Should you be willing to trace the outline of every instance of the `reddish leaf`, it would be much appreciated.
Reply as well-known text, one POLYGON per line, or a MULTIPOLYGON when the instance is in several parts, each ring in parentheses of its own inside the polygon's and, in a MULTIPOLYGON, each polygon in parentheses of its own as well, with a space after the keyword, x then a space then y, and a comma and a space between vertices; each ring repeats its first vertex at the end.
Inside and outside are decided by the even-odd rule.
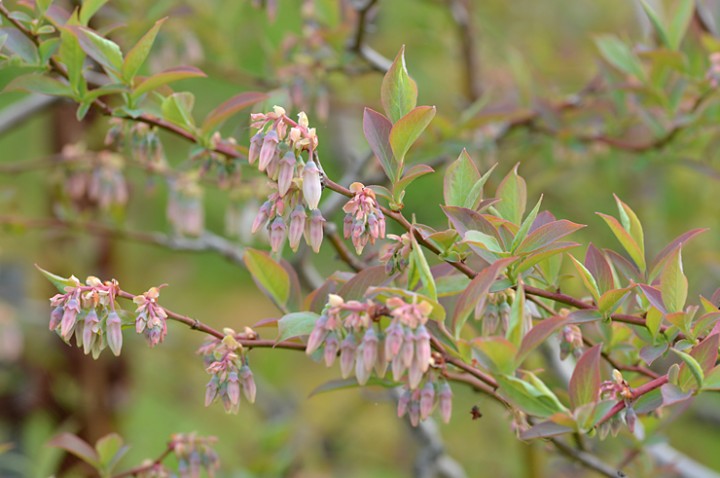
POLYGON ((48 443, 49 446, 63 449, 72 454, 80 458, 84 461, 94 466, 99 466, 99 457, 95 449, 85 441, 74 435, 69 433, 62 433, 52 438, 48 443))
POLYGON ((643 245, 637 243, 635 238, 613 217, 602 213, 597 213, 607 224, 613 233, 641 271, 645 271, 646 265, 644 255, 643 245))
POLYGON ((416 164, 406 170, 401 179, 397 183, 397 188, 402 190, 408 187, 411 182, 424 175, 434 172, 433 168, 425 164, 416 164))
POLYGON ((475 276, 463 293, 461 293, 456 303, 452 318, 451 327, 457 337, 468 316, 475 307, 480 303, 486 300, 487 294, 498 275, 507 265, 514 261, 515 258, 505 258, 497 261, 481 271, 475 276))
POLYGON ((369 287, 374 287, 381 286, 390 280, 385 270, 385 266, 375 266, 364 269, 357 274, 339 289, 338 294, 346 300, 362 300, 364 297, 369 287))
POLYGON ((207 75, 203 72, 195 67, 187 66, 181 66, 166 70, 146 78, 136 86, 132 94, 132 96, 136 98, 163 85, 184 79, 206 77, 207 75))
POLYGON ((479 231, 485 234, 493 236, 499 240, 500 238, 494 225, 484 218, 482 214, 467 208, 452 206, 440 206, 446 215, 455 229, 462 237, 467 232, 471 230, 479 231))
POLYGON ((237 95, 224 102, 209 113, 206 117, 202 126, 202 133, 209 133, 218 127, 229 118, 242 110, 268 98, 268 94, 257 92, 245 92, 237 95))
POLYGON ((660 290, 654 287, 650 286, 646 284, 636 284, 642 291, 644 295, 648 300, 650 304, 659 310, 664 314, 668 314, 666 309, 662 298, 662 294, 660 290))
POLYGON ((416 106, 418 93, 417 86, 414 80, 409 77, 405 62, 404 52, 405 48, 403 45, 391 66, 388 70, 383 79, 381 87, 381 101, 386 113, 393 122, 398 121, 416 106))
POLYGON ((597 401, 599 389, 601 384, 601 372, 600 368, 601 350, 601 344, 597 344, 586 351, 578 361, 569 383, 569 389, 570 401, 573 408, 576 408, 584 404, 597 401))
POLYGON ((371 149, 380 162, 381 166, 392 183, 397 182, 396 173, 395 162, 389 139, 392 126, 390 120, 381 114, 369 108, 365 108, 363 116, 363 129, 365 137, 371 149))
POLYGON ((542 320, 529 330, 527 334, 523 337, 516 359, 516 363, 521 364, 529 354, 552 334, 568 322, 568 318, 564 316, 555 316, 550 318, 542 320))
POLYGON ((627 280, 637 282, 641 281, 641 274, 637 266, 625 257, 614 251, 609 249, 604 249, 603 251, 607 257, 615 267, 618 272, 622 273, 627 280))
POLYGON ((660 272, 663 263, 672 253, 694 237, 707 231, 709 229, 693 229, 682 234, 669 243, 654 259, 651 264, 650 273, 650 281, 660 272))
POLYGON ((585 261, 585 266, 595 278, 601 293, 603 293, 614 288, 614 281, 611 268, 608 260, 602 252, 591 243, 590 243, 586 252, 585 261))
POLYGON ((579 229, 586 227, 585 225, 576 224, 566 220, 561 220, 546 224, 539 227, 525 238, 519 246, 517 252, 519 254, 532 252, 542 248, 574 232, 579 229))
POLYGON ((479 359, 484 367, 502 374, 512 374, 515 368, 515 357, 517 353, 517 349, 514 344, 504 337, 480 337, 472 340, 472 345, 479 353, 479 359))

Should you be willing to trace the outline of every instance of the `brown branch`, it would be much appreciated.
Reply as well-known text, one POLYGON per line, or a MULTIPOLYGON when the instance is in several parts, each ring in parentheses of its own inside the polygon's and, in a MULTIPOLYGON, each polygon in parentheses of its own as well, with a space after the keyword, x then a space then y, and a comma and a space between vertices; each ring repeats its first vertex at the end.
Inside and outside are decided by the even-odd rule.
POLYGON ((464 87, 467 99, 471 102, 474 102, 482 96, 483 91, 480 73, 480 59, 478 47, 477 33, 475 24, 473 20, 473 4, 472 0, 450 0, 450 8, 451 14, 457 26, 460 43, 464 76, 464 87))
POLYGON ((368 64, 373 70, 384 73, 390 68, 392 62, 370 47, 366 43, 366 37, 369 18, 369 15, 378 2, 378 0, 365 0, 364 4, 355 8, 358 17, 354 37, 348 49, 368 64))

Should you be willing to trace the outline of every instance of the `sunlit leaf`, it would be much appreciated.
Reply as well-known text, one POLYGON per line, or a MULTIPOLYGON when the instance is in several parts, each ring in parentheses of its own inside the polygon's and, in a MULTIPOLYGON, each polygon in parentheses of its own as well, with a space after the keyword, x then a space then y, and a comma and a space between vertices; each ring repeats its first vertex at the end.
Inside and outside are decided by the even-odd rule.
POLYGON ((395 161, 389 139, 392 126, 390 120, 381 114, 369 108, 365 108, 363 116, 363 129, 365 137, 371 149, 378 160, 386 175, 390 180, 394 184, 397 180, 395 161))
POLYGON ((206 77, 206 74, 194 67, 186 66, 182 66, 169 69, 146 78, 136 84, 133 93, 133 97, 137 98, 148 92, 156 89, 161 86, 174 82, 186 79, 206 77))
POLYGON ((564 316, 555 316, 540 321, 533 327, 528 332, 523 338, 515 361, 519 364, 526 359, 528 355, 547 339, 552 334, 568 323, 568 318, 564 316))
POLYGON ((308 335, 311 333, 320 315, 312 312, 297 312, 293 313, 287 314, 277 321, 278 331, 278 335, 277 342, 281 342, 293 338, 308 335))
POLYGON ((600 361, 601 359, 601 345, 597 344, 585 352, 578 361, 571 377, 568 390, 570 398, 571 405, 575 408, 581 405, 594 402, 598 400, 601 381, 600 361))
POLYGON ((677 248, 670 256, 665 263, 665 266, 661 274, 661 289, 663 302, 668 312, 681 312, 687 299, 688 289, 688 282, 683 272, 681 252, 681 248, 677 248))
POLYGON ((243 257, 245 264, 257 285, 282 310, 287 302, 290 292, 290 280, 286 271, 265 252, 247 248, 243 257))
POLYGON ((502 218, 518 225, 521 223, 525 211, 527 199, 527 190, 525 181, 518 173, 519 164, 516 164, 514 168, 506 175, 497 188, 496 195, 501 201, 494 206, 502 218))
POLYGON ((437 109, 433 106, 420 106, 413 109, 400 119, 392 126, 389 137, 390 144, 395 160, 402 166, 406 155, 411 146, 413 145, 435 116, 437 109))
POLYGON ((159 20, 153 26, 133 47, 128 53, 122 66, 122 77, 126 82, 130 82, 135 76, 146 59, 154 43, 156 37, 162 25, 167 19, 167 17, 159 20))
POLYGON ((415 81, 410 78, 406 67, 404 53, 406 47, 403 46, 396 57, 392 65, 383 78, 381 89, 381 101, 388 117, 394 123, 407 114, 416 106, 418 93, 415 81))
POLYGON ((482 189, 477 189, 473 192, 474 185, 481 179, 480 172, 464 148, 459 157, 452 163, 448 167, 444 177, 443 195, 446 206, 459 206, 474 209, 480 201, 482 193, 482 189))
POLYGON ((629 74, 644 82, 646 81, 646 74, 639 59, 624 42, 614 36, 606 35, 596 37, 596 43, 603 57, 612 65, 625 73, 629 74))

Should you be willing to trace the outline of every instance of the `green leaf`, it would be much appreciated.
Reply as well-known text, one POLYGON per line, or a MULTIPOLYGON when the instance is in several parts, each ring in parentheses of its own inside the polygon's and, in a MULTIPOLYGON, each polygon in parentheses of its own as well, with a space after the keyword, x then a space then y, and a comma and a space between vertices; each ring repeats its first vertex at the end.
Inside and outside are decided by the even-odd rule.
POLYGON ((69 85, 55 78, 49 76, 37 74, 30 74, 20 76, 14 79, 5 87, 5 91, 25 91, 53 96, 74 97, 73 92, 69 85))
POLYGON ((43 16, 52 3, 53 0, 36 0, 35 4, 36 4, 37 11, 39 15, 43 16))
POLYGON ((85 53, 110 71, 117 74, 121 72, 123 65, 123 56, 119 46, 110 40, 100 36, 94 32, 86 28, 74 26, 65 28, 74 34, 77 38, 81 47, 85 53))
POLYGON ((265 252, 247 248, 243 258, 247 268, 259 288, 282 310, 284 309, 290 294, 290 280, 287 272, 265 252))
POLYGON ((672 50, 678 50, 682 42, 695 10, 695 0, 679 0, 679 5, 675 12, 672 14, 670 22, 667 28, 667 34, 669 45, 672 50))
MULTIPOLYGON (((692 376, 697 384, 697 388, 699 389, 703 387, 704 377, 704 373, 702 368, 696 359, 691 355, 673 348, 672 351, 683 361, 685 366, 690 372, 692 376)), ((681 384, 683 392, 689 389, 684 387, 690 385, 686 383, 678 382, 681 384)))
POLYGON ((64 293, 68 291, 67 288, 71 288, 72 289, 80 285, 78 279, 73 276, 66 278, 56 275, 43 269, 36 264, 35 266, 60 292, 64 293))
POLYGON ((519 347, 523 337, 523 326, 525 314, 525 298, 524 289, 522 281, 519 281, 517 285, 515 296, 511 307, 508 327, 506 333, 506 337, 514 344, 519 347))
POLYGON ((585 352, 578 361, 571 377, 568 390, 572 407, 575 408, 588 403, 592 403, 597 401, 601 382, 600 359, 601 361, 601 344, 597 344, 585 352))
POLYGON ((642 273, 646 270, 646 265, 643 248, 639 245, 626 229, 613 217, 602 213, 596 213, 606 222, 615 236, 630 256, 642 273))
POLYGON ((608 316, 614 312, 622 299, 627 296, 627 295, 632 289, 630 286, 629 288, 625 288, 609 290, 603 293, 598 300, 598 308, 604 315, 608 316))
POLYGON ((466 232, 463 238, 462 242, 474 245, 483 249, 496 253, 501 253, 505 252, 496 238, 480 231, 471 230, 466 232))
POLYGON ((99 457, 95 449, 82 439, 70 433, 62 433, 52 438, 48 443, 49 446, 63 449, 81 459, 87 463, 95 467, 99 467, 99 457))
POLYGON ((720 365, 713 368, 706 374, 703 385, 703 390, 713 390, 717 391, 720 390, 720 365))
POLYGON ((688 289, 688 282, 683 272, 681 252, 681 248, 677 248, 668 259, 662 272, 660 277, 661 281, 660 286, 662 294, 662 300, 668 312, 681 312, 687 299, 688 289))
POLYGON ((425 164, 416 164, 407 169, 400 180, 395 184, 395 191, 402 191, 406 189, 413 181, 422 176, 434 172, 433 168, 425 164))
POLYGON ((600 294, 598 286, 596 280, 583 264, 574 257, 572 255, 568 254, 572 262, 579 274, 582 281, 586 288, 591 294, 597 303, 600 298, 600 294))
POLYGON ((401 169, 405 156, 410 148, 415 142, 433 119, 436 113, 436 108, 433 106, 420 106, 413 109, 406 115, 399 119, 392 127, 389 138, 390 145, 393 152, 394 157, 398 163, 398 169, 401 169))
POLYGON ((314 328, 317 321, 321 316, 312 312, 296 312, 294 313, 286 314, 277 322, 279 335, 276 342, 281 342, 292 338, 309 335, 314 328))
POLYGON ((451 327, 457 339, 461 330, 471 312, 477 307, 481 309, 485 302, 490 288, 504 268, 514 260, 514 258, 504 258, 495 262, 478 273, 472 280, 467 287, 458 298, 453 313, 451 327))
POLYGON ((525 180, 517 174, 519 165, 517 163, 510 173, 508 173, 498 186, 496 194, 501 201, 497 203, 495 207, 501 217, 515 224, 520 224, 524 215, 527 199, 527 193, 525 180))
POLYGON ((206 116, 201 128, 202 134, 206 135, 217 129, 228 119, 239 112, 257 103, 265 100, 269 98, 268 94, 257 92, 244 92, 234 96, 217 107, 206 116))
POLYGON ((380 286, 390 281, 383 265, 379 265, 365 268, 357 273, 340 288, 337 294, 347 300, 363 300, 368 288, 380 286))
POLYGON ((83 75, 83 68, 86 55, 82 49, 76 36, 71 32, 63 27, 60 32, 60 39, 61 41, 58 53, 60 62, 64 64, 67 70, 70 84, 76 94, 80 95, 84 92, 85 86, 85 81, 83 75))
MULTIPOLYGON (((707 386, 705 376, 712 373, 712 370, 715 366, 718 356, 718 348, 720 344, 720 334, 716 333, 706 338, 691 351, 690 356, 697 362, 698 366, 703 373, 703 379, 701 387, 706 388, 707 386)), ((693 378, 697 381, 697 373, 693 371, 693 367, 689 365, 685 365, 680 369, 677 382, 681 389, 687 390, 691 387, 693 378)))
POLYGON ((515 371, 516 365, 515 357, 517 354, 517 349, 515 345, 504 337, 495 336, 497 337, 480 337, 473 339, 471 343, 473 348, 479 353, 479 360, 484 367, 496 373, 503 374, 511 374, 515 371))
POLYGON ((407 114, 416 106, 418 92, 416 82, 409 77, 405 62, 404 53, 405 47, 403 46, 400 50, 393 63, 383 79, 381 89, 381 101, 388 117, 394 123, 407 114))
POLYGON ((596 38, 596 44, 606 61, 623 72, 634 76, 642 82, 645 83, 647 79, 641 63, 638 57, 632 52, 628 46, 615 36, 604 35, 596 38))
POLYGON ((126 454, 130 447, 123 446, 123 440, 117 433, 112 433, 103 437, 96 442, 95 448, 97 452, 102 470, 109 475, 120 460, 126 454))
POLYGON ((168 121, 190 130, 194 129, 194 120, 191 112, 194 104, 194 94, 187 92, 174 93, 163 100, 161 107, 164 119, 168 121))
POLYGON ((156 37, 162 25, 167 20, 167 16, 157 21, 154 25, 133 47, 128 53, 122 66, 122 76, 125 81, 130 83, 135 76, 146 59, 154 43, 156 37))
POLYGON ((482 197, 482 189, 473 191, 474 186, 480 181, 481 177, 480 172, 464 148, 460 155, 447 169, 444 179, 443 194, 446 206, 457 206, 466 207, 470 209, 475 209, 482 197))
POLYGON ((371 149, 378 160, 386 175, 394 185, 397 180, 397 173, 392 148, 389 141, 392 124, 388 118, 381 114, 369 108, 365 108, 363 116, 363 129, 365 137, 371 149))
POLYGON ((643 256, 645 255, 644 242, 644 234, 641 223, 632 209, 615 195, 614 196, 617 204, 622 226, 631 236, 639 248, 643 256))
POLYGON ((83 0, 82 5, 79 16, 80 22, 83 26, 87 26, 90 20, 95 14, 108 0, 83 0))
POLYGON ((412 247, 411 254, 411 260, 423 283, 423 287, 422 291, 426 291, 428 296, 434 301, 437 302, 437 288, 428 263, 423 253, 422 249, 418 243, 413 233, 410 234, 412 247))
POLYGON ((136 85, 132 94, 135 99, 142 95, 159 87, 170 83, 185 79, 206 77, 207 75, 197 68, 188 66, 182 66, 169 69, 149 77, 136 85))
POLYGON ((652 7, 646 0, 641 0, 641 4, 643 8, 654 28, 659 38, 664 45, 669 48, 672 48, 671 44, 668 38, 667 33, 663 24, 656 11, 652 7))
POLYGON ((514 237, 510 249, 510 251, 514 253, 517 249, 521 242, 525 239, 539 212, 540 207, 543 199, 542 194, 535 206, 527 216, 520 226, 520 227, 514 237))
POLYGON ((511 402, 527 414, 543 418, 547 418, 556 413, 565 410, 554 395, 548 396, 540 390, 533 384, 510 375, 501 375, 496 378, 500 386, 499 391, 511 402))

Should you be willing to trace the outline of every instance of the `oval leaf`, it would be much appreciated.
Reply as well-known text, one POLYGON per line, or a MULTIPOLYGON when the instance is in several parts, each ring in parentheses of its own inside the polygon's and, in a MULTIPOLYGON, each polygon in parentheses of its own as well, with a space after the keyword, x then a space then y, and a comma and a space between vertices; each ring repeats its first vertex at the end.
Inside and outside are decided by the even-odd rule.
POLYGON ((282 311, 289 297, 290 289, 290 280, 288 275, 284 268, 276 262, 265 252, 247 248, 243 257, 245 264, 257 285, 282 311))

